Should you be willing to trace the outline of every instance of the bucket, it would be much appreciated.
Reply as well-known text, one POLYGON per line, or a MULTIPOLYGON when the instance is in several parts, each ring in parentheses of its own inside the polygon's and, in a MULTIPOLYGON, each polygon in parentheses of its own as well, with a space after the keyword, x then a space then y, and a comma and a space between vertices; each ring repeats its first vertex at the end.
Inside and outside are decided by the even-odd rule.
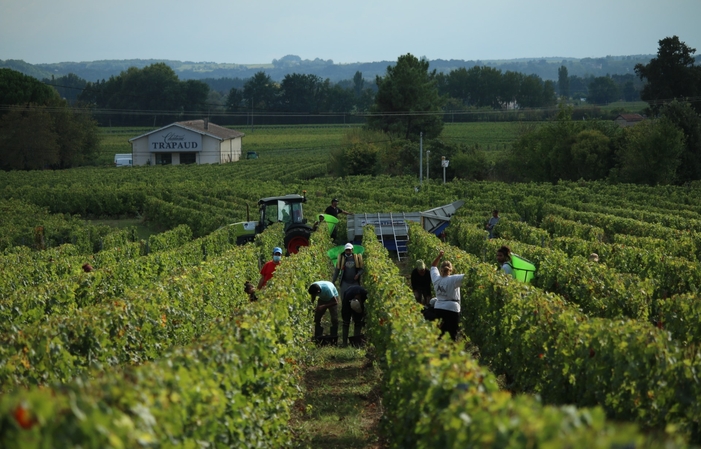
MULTIPOLYGON (((345 250, 344 245, 341 245, 334 247, 327 251, 327 255, 331 258, 330 259, 335 261, 341 253, 345 250)), ((364 254, 364 247, 360 245, 354 245, 353 252, 355 254, 364 254)))
POLYGON ((515 279, 528 283, 533 279, 536 271, 536 267, 533 263, 511 252, 511 263, 513 270, 513 275, 515 279))
POLYGON ((327 224, 329 230, 329 234, 331 234, 336 226, 339 222, 338 218, 328 214, 319 214, 319 216, 323 216, 324 220, 327 224))

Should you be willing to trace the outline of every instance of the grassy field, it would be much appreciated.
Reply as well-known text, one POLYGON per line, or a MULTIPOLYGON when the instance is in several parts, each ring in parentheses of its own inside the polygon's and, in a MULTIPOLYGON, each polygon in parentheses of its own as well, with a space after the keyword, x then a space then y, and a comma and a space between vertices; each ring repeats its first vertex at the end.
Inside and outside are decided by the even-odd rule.
MULTIPOLYGON (((246 127, 237 129, 246 134, 243 140, 243 151, 255 151, 264 157, 266 153, 303 150, 325 152, 337 148, 341 145, 345 134, 353 125, 341 125, 337 126, 274 126, 246 127)), ((472 123, 446 123, 441 138, 450 143, 460 143, 470 145, 478 145, 485 150, 503 150, 515 140, 520 126, 519 122, 476 122, 472 123)), ((131 153, 131 146, 128 140, 152 130, 152 128, 130 128, 101 128, 101 143, 97 165, 112 165, 115 153, 131 153)))

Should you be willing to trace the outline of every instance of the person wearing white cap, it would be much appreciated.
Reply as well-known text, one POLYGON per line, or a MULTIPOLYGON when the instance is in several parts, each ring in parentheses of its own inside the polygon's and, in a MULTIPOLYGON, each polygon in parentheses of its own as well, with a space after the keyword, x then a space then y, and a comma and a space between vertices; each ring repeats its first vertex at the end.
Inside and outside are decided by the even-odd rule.
POLYGON ((273 255, 272 260, 265 263, 261 269, 260 273, 261 277, 257 289, 259 290, 265 286, 267 282, 271 279, 276 268, 280 263, 282 255, 282 249, 279 247, 274 247, 273 250, 273 255))
POLYGON ((360 281, 363 270, 363 264, 362 255, 353 253, 354 247, 352 243, 347 243, 344 248, 344 252, 339 255, 336 264, 332 281, 335 284, 340 274, 340 289, 341 297, 342 299, 346 289, 354 285, 360 285, 360 281))

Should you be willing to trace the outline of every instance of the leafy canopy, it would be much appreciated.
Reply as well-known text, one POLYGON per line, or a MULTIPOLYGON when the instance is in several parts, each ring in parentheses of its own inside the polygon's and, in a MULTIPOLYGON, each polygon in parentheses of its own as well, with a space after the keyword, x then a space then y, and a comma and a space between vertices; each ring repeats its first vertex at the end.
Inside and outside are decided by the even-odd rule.
POLYGON ((385 76, 375 78, 378 89, 373 107, 371 109, 372 114, 367 121, 369 128, 381 131, 410 140, 418 140, 421 131, 426 138, 436 138, 443 130, 442 109, 445 99, 440 96, 436 84, 436 71, 429 72, 429 62, 424 59, 419 59, 409 53, 399 57, 395 66, 388 66, 385 76))

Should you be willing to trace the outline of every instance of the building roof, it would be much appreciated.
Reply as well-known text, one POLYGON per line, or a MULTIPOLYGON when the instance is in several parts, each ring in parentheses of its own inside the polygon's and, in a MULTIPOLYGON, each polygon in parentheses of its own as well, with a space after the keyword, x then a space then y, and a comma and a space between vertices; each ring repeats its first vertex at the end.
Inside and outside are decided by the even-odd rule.
POLYGON ((627 122, 638 122, 644 120, 644 117, 641 115, 636 113, 634 114, 621 114, 617 116, 615 120, 623 119, 627 122))
POLYGON ((244 133, 226 128, 209 122, 205 124, 205 120, 190 120, 188 121, 176 122, 133 138, 129 139, 130 142, 170 127, 175 126, 195 132, 200 134, 209 136, 222 141, 231 139, 245 137, 244 133))
POLYGON ((214 136, 224 140, 246 136, 245 134, 238 131, 225 128, 209 122, 205 125, 205 120, 192 120, 188 121, 176 122, 176 124, 193 131, 214 136))

